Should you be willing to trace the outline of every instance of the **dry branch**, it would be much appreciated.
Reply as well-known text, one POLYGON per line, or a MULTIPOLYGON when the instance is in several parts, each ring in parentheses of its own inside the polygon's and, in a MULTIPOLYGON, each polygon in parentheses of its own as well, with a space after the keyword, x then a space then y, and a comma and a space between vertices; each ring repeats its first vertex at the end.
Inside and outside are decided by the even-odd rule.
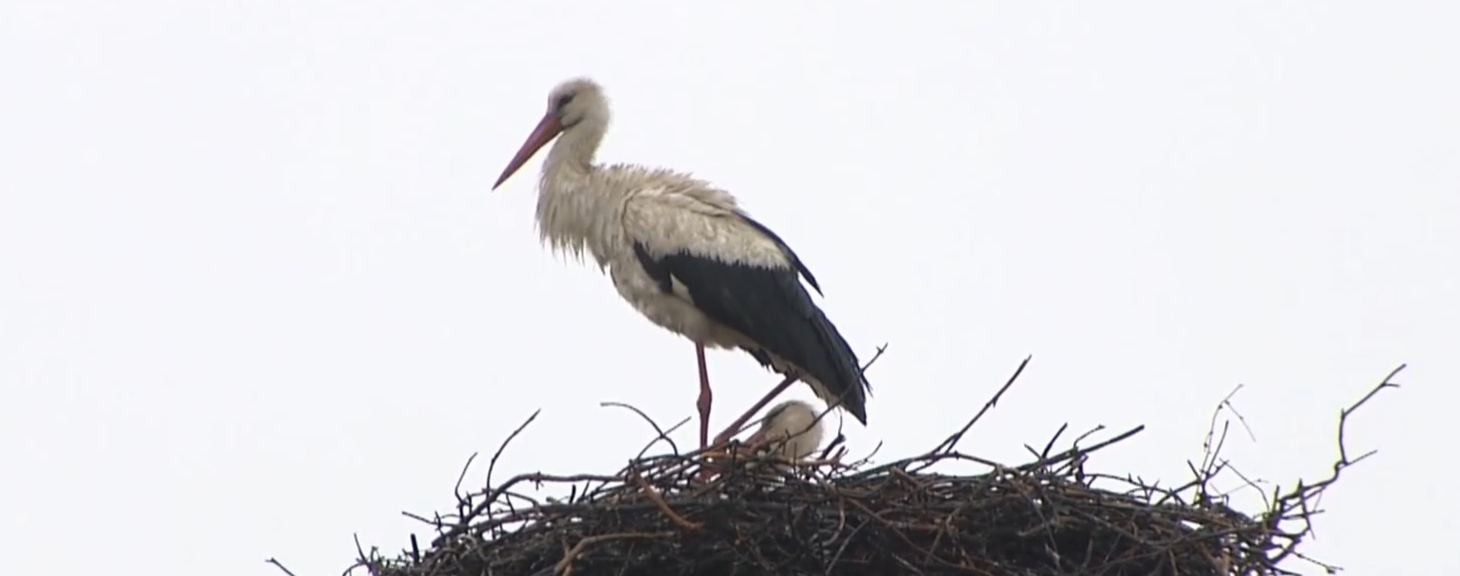
MULTIPOLYGON (((1231 508, 1210 484, 1233 468, 1219 455, 1227 427, 1218 432, 1215 415, 1200 465, 1191 464, 1192 480, 1173 488, 1086 470, 1091 454, 1138 434, 1139 426, 1082 448, 1081 442, 1101 429, 1079 436, 1068 449, 1054 450, 1065 426, 1026 465, 1008 466, 956 451, 958 441, 1013 384, 1029 361, 1025 359, 1016 373, 969 422, 928 453, 873 467, 865 459, 851 464, 805 463, 792 466, 742 466, 763 457, 708 458, 701 452, 635 458, 618 473, 567 475, 525 474, 460 497, 456 514, 424 519, 437 534, 428 551, 413 546, 394 559, 361 552, 360 563, 375 576, 676 575, 714 576, 735 574, 820 575, 914 574, 1049 575, 1295 575, 1285 561, 1305 558, 1297 548, 1310 533, 1319 497, 1349 467, 1373 453, 1350 457, 1344 438, 1347 419, 1391 382, 1404 365, 1339 415, 1337 460, 1326 478, 1270 494, 1268 509, 1247 515, 1231 508), (570 493, 566 499, 537 502, 514 492, 515 486, 555 485, 570 493), (935 472, 940 465, 962 461, 990 466, 990 473, 964 476, 935 472), (697 479, 708 465, 721 472, 708 482, 697 479)), ((651 422, 660 440, 665 433, 651 422)))

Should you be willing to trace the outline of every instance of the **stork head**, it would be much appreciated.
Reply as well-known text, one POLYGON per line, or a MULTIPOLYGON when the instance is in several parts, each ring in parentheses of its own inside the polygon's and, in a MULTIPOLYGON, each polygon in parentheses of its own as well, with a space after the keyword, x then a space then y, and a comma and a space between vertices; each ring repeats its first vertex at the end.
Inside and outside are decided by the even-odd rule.
POLYGON ((601 87, 591 79, 582 77, 565 81, 554 87, 548 95, 547 108, 542 118, 493 185, 494 190, 513 174, 540 149, 559 135, 581 125, 593 126, 600 130, 606 128, 609 118, 607 100, 601 87))
POLYGON ((819 448, 824 434, 824 426, 818 413, 807 403, 791 399, 770 409, 762 420, 760 428, 746 441, 751 446, 764 445, 789 460, 798 460, 808 457, 819 448))

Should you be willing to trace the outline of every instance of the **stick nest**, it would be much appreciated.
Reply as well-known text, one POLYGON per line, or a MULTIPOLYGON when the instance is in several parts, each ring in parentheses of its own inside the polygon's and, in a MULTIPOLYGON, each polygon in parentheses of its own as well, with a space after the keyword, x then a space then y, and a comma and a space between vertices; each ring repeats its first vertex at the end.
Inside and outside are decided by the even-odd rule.
POLYGON ((1259 489, 1267 508, 1248 515, 1236 510, 1212 487, 1213 479, 1238 474, 1218 455, 1227 427, 1216 422, 1227 401, 1218 407, 1201 463, 1190 463, 1191 480, 1170 488, 1089 470, 1090 455, 1140 433, 1139 427, 1083 447, 1090 434, 1076 438, 1068 449, 1055 451, 1060 432, 1022 465, 1008 466, 957 451, 958 441, 1015 381, 1019 372, 958 432, 926 454, 874 466, 867 459, 844 464, 837 455, 791 465, 767 456, 718 456, 701 452, 637 457, 615 474, 558 476, 526 473, 496 485, 468 494, 458 489, 456 511, 428 518, 406 514, 431 525, 436 537, 424 551, 413 535, 410 548, 393 559, 362 550, 358 564, 375 576, 463 576, 614 575, 631 576, 980 574, 985 575, 1244 575, 1295 574, 1285 561, 1302 558, 1331 572, 1337 569, 1304 556, 1297 547, 1311 531, 1317 500, 1346 467, 1369 455, 1350 457, 1343 445, 1343 426, 1350 413, 1390 383, 1388 378, 1339 416, 1339 456, 1328 478, 1287 489, 1259 489), (940 471, 958 463, 973 464, 987 472, 962 476, 940 471), (548 488, 567 497, 538 499, 523 493, 528 487, 548 488))

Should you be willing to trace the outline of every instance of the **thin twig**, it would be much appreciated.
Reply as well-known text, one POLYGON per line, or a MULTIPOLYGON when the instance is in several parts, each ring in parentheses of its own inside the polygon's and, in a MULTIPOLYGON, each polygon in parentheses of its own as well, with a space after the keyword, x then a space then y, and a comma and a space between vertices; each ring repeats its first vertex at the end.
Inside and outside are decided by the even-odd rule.
POLYGON ((933 450, 933 452, 950 452, 955 449, 957 444, 968 431, 991 409, 996 406, 1000 398, 1015 382, 1032 359, 1032 354, 1021 362, 1016 370, 1005 383, 966 424, 955 433, 951 435, 933 450))
POLYGON ((643 447, 635 459, 642 458, 649 448, 661 441, 667 442, 670 446, 673 453, 678 454, 679 452, 677 445, 657 423, 640 409, 626 403, 607 401, 600 403, 600 407, 614 407, 623 408, 632 411, 652 427, 656 433, 656 437, 643 447))
POLYGON ((489 467, 486 477, 485 485, 489 487, 492 485, 492 479, 496 464, 506 448, 522 431, 536 419, 541 412, 541 407, 535 411, 511 433, 508 436, 497 448, 489 462, 489 467))
POLYGON ((479 454, 479 452, 473 452, 468 458, 464 464, 460 472, 457 480, 454 486, 453 491, 458 501, 464 500, 465 498, 460 489, 466 475, 473 461, 479 454))
POLYGON ((1063 462, 1081 455, 1086 455, 1134 436, 1145 429, 1143 424, 1116 436, 1086 448, 1073 447, 1051 457, 1017 467, 1018 470, 1035 470, 1063 462))
POLYGON ((296 576, 293 572, 286 567, 279 561, 272 557, 265 559, 266 563, 273 565, 283 572, 288 576, 296 576))
MULTIPOLYGON (((1326 489, 1338 481, 1345 469, 1374 454, 1377 451, 1370 451, 1354 458, 1349 457, 1346 442, 1346 426, 1348 418, 1382 390, 1389 388, 1400 388, 1399 384, 1391 381, 1408 365, 1401 364, 1390 372, 1379 384, 1373 387, 1361 398, 1349 406, 1340 410, 1337 432, 1338 459, 1332 464, 1330 476, 1313 483, 1300 482, 1286 494, 1275 496, 1273 505, 1266 515, 1271 530, 1281 532, 1279 525, 1291 509, 1301 509, 1305 512, 1298 518, 1303 522, 1299 532, 1288 535, 1287 544, 1281 547, 1269 558, 1274 565, 1291 556, 1307 559, 1297 552, 1297 545, 1313 531, 1308 503, 1321 496, 1326 489)), ((1332 567, 1318 563, 1326 569, 1332 567)))

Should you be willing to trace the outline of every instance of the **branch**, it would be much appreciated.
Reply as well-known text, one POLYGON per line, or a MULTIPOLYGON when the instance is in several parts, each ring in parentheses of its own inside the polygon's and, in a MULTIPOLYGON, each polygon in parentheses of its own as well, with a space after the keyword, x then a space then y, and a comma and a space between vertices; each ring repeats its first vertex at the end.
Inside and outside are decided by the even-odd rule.
MULTIPOLYGON (((1309 504, 1320 497, 1324 491, 1338 480, 1345 469, 1377 453, 1374 449, 1351 459, 1346 442, 1346 426, 1349 418, 1382 390, 1389 388, 1400 388, 1399 384, 1391 381, 1408 365, 1401 364, 1390 372, 1385 378, 1354 403, 1340 411, 1337 432, 1338 458, 1333 464, 1329 476, 1317 482, 1309 484, 1301 481, 1289 492, 1275 497, 1272 508, 1264 515, 1269 529, 1286 537, 1287 543, 1277 549, 1275 554, 1270 559, 1273 564, 1277 564, 1290 556, 1304 557, 1297 553, 1297 547, 1305 538, 1313 533, 1311 518, 1315 512, 1309 504), (1288 533, 1281 531, 1280 524, 1286 520, 1299 520, 1303 524, 1297 533, 1288 533), (1299 512, 1296 516, 1292 514, 1295 510, 1299 512)), ((1332 567, 1319 564, 1327 569, 1332 567)))
POLYGON ((1015 382, 1032 359, 1032 355, 1026 357, 1006 382, 963 427, 940 444, 931 452, 951 452, 956 449, 956 445, 962 438, 983 416, 987 412, 994 407, 1002 396, 1015 382))

